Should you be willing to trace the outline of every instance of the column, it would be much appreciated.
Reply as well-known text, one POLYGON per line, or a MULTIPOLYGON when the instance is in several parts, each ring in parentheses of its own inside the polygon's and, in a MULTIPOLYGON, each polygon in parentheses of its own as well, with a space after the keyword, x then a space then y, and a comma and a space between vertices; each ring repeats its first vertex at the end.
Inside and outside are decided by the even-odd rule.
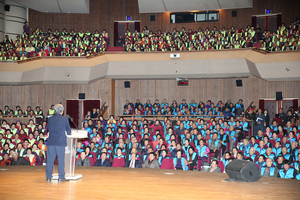
POLYGON ((9 11, 5 11, 5 35, 8 35, 11 39, 15 40, 17 35, 22 35, 23 33, 23 26, 25 22, 26 20, 27 22, 27 7, 20 5, 10 0, 5 0, 5 4, 10 6, 10 10, 9 11))

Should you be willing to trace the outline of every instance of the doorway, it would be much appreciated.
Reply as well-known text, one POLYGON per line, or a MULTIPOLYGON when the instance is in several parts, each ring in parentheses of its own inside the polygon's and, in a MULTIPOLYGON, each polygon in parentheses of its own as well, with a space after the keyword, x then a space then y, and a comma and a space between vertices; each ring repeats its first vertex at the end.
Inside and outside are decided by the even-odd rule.
POLYGON ((140 21, 114 21, 114 46, 116 46, 116 42, 120 35, 124 36, 127 29, 129 29, 132 34, 136 29, 139 33, 140 31, 140 21))

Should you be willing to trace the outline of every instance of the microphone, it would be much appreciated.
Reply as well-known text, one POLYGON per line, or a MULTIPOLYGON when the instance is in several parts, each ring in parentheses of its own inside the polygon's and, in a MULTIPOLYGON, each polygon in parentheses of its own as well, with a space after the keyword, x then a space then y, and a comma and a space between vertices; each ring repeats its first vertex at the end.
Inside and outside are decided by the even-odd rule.
POLYGON ((66 115, 67 118, 71 120, 69 121, 73 122, 71 123, 74 124, 77 129, 78 132, 78 126, 74 123, 74 119, 71 117, 69 116, 71 115, 66 115))

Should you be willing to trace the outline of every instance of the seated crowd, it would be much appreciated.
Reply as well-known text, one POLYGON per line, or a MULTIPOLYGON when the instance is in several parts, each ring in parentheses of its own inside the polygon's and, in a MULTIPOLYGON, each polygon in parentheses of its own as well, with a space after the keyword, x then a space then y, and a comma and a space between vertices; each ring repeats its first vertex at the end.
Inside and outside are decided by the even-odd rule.
POLYGON ((189 51, 229 49, 236 49, 249 47, 253 47, 253 43, 261 42, 260 49, 272 51, 283 51, 300 50, 300 42, 299 38, 300 32, 300 26, 293 23, 286 26, 284 23, 278 27, 277 31, 272 32, 267 30, 262 31, 258 24, 255 28, 247 25, 247 28, 236 29, 233 25, 229 30, 224 27, 219 31, 215 26, 212 31, 207 28, 204 30, 200 29, 196 30, 189 29, 188 32, 183 26, 181 30, 172 29, 174 30, 170 32, 161 32, 160 29, 157 33, 147 30, 147 26, 140 33, 135 30, 132 34, 129 29, 125 33, 125 37, 121 36, 117 41, 118 46, 124 45, 125 51, 130 52, 134 51, 136 52, 167 51, 189 51))
POLYGON ((108 34, 104 29, 101 34, 97 29, 94 34, 87 30, 84 33, 82 29, 80 32, 75 32, 73 29, 68 32, 64 28, 61 33, 57 28, 53 31, 50 29, 46 32, 39 28, 38 28, 29 35, 24 31, 23 35, 17 36, 15 40, 11 39, 7 34, 4 40, 0 46, 0 61, 10 61, 25 60, 28 58, 40 56, 78 56, 76 57, 89 56, 98 53, 102 53, 106 51, 108 40, 108 34))
MULTIPOLYGON (((152 115, 154 119, 148 120, 141 116, 133 116, 127 122, 122 116, 117 120, 112 116, 106 121, 101 115, 98 120, 87 119, 83 128, 89 132, 89 139, 77 143, 77 166, 91 166, 122 167, 139 168, 144 167, 183 170, 197 170, 215 172, 225 172, 224 167, 234 159, 247 160, 255 163, 262 176, 266 176, 286 178, 296 178, 300 180, 299 161, 300 156, 299 151, 300 134, 298 130, 300 127, 293 126, 289 120, 284 124, 278 125, 275 119, 271 126, 266 126, 263 130, 259 128, 261 110, 256 113, 251 109, 245 115, 249 117, 236 118, 236 112, 231 112, 232 114, 229 119, 217 118, 217 116, 210 116, 209 121, 202 118, 192 119, 188 116, 173 116, 176 118, 165 116, 162 121, 152 115), (252 137, 250 134, 249 118, 254 121, 256 126, 258 126, 257 131, 252 137), (211 164, 208 169, 202 166, 207 162, 211 164)), ((128 109, 132 107, 132 111, 139 107, 143 109, 147 106, 151 110, 155 107, 161 112, 160 108, 166 104, 165 100, 161 105, 157 99, 155 105, 151 105, 149 101, 144 105, 137 100, 135 104, 127 102, 124 107, 128 109)), ((188 111, 192 112, 194 100, 190 105, 184 105, 184 101, 181 107, 186 106, 188 111)), ((212 102, 209 101, 204 107, 212 113, 212 102)), ((234 107, 240 109, 243 114, 242 99, 234 107)), ((225 107, 233 107, 230 102, 225 107)), ((194 106, 199 109, 199 104, 194 106)), ((177 105, 175 109, 181 106, 177 105)))
POLYGON ((175 117, 176 116, 181 116, 187 115, 190 119, 194 114, 198 118, 203 118, 206 116, 216 116, 216 118, 222 118, 231 119, 229 117, 242 116, 244 107, 242 98, 235 105, 229 100, 224 104, 221 100, 215 105, 209 99, 206 104, 201 101, 197 104, 193 98, 188 105, 185 99, 182 100, 182 103, 178 104, 176 100, 173 100, 172 104, 169 105, 165 98, 161 104, 160 104, 158 99, 155 100, 155 103, 151 104, 151 100, 147 100, 146 104, 142 104, 137 98, 136 103, 131 103, 127 100, 125 106, 124 104, 124 108, 123 115, 133 115, 137 116, 142 115, 167 115, 175 117))
MULTIPOLYGON (((44 113, 40 106, 36 106, 35 110, 33 110, 31 106, 27 106, 27 108, 24 112, 19 105, 17 106, 16 106, 15 110, 11 109, 10 107, 6 105, 2 111, 0 108, 0 118, 20 117, 25 117, 32 116, 42 118, 44 118, 44 113)), ((51 106, 48 110, 46 114, 46 116, 51 116, 55 114, 54 109, 54 105, 51 105, 51 106)))
MULTIPOLYGON (((107 121, 101 115, 97 120, 89 119, 85 120, 83 129, 88 131, 88 139, 80 140, 76 147, 76 166, 98 166, 111 167, 149 168, 183 170, 197 170, 213 172, 225 172, 224 167, 234 159, 247 160, 255 163, 262 176, 266 176, 300 180, 299 164, 300 160, 299 146, 300 138, 299 127, 292 125, 288 120, 285 125, 280 125, 274 120, 271 126, 266 126, 265 130, 259 130, 251 137, 249 123, 245 116, 241 118, 232 116, 228 119, 218 118, 212 116, 207 120, 200 118, 192 119, 187 116, 171 118, 167 116, 160 120, 154 116, 150 121, 144 118, 133 118, 127 121, 121 116, 117 121, 112 114, 107 121), (210 168, 205 167, 205 163, 210 163, 210 168)), ((47 124, 45 120, 40 124, 34 124, 31 119, 28 124, 19 122, 11 124, 2 124, 0 131, 1 165, 22 164, 38 165, 43 163, 46 158, 47 124)), ((204 108, 211 108, 212 102, 208 101, 204 108)), ((243 113, 242 100, 241 99, 238 103, 243 113)))

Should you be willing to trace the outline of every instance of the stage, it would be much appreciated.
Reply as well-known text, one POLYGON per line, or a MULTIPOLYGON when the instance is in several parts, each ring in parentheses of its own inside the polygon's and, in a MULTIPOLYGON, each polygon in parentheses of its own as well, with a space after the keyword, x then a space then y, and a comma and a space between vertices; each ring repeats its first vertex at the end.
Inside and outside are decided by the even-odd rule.
POLYGON ((262 178, 257 182, 250 183, 240 182, 224 182, 224 178, 228 178, 227 174, 221 174, 204 172, 148 169, 111 168, 89 167, 78 167, 74 170, 76 174, 82 174, 83 178, 76 181, 61 183, 53 180, 51 183, 46 182, 45 173, 45 167, 41 166, 9 166, 11 167, 0 166, 0 195, 2 200, 7 199, 74 199, 169 199, 179 199, 183 200, 192 199, 237 199, 241 200, 248 199, 300 199, 299 191, 300 187, 300 181, 294 180, 288 180, 273 178, 262 178))

